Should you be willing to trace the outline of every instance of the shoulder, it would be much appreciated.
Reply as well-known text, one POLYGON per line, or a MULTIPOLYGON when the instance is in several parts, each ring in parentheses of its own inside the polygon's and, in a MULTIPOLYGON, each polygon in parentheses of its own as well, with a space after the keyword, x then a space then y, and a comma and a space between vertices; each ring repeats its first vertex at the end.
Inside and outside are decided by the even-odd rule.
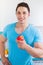
POLYGON ((31 31, 35 32, 33 33, 40 32, 40 29, 36 26, 35 26, 32 24, 30 24, 30 27, 31 31))
POLYGON ((8 24, 5 28, 7 28, 11 27, 17 23, 10 23, 12 24, 8 24))
POLYGON ((13 23, 6 25, 4 29, 5 30, 9 30, 14 26, 15 26, 16 23, 13 23))

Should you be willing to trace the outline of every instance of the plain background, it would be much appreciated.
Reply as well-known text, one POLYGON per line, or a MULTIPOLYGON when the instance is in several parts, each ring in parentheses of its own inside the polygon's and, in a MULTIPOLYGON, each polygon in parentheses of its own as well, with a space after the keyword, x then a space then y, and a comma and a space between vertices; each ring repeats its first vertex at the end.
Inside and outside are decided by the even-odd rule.
POLYGON ((16 17, 15 12, 16 7, 19 2, 23 2, 23 1, 28 3, 30 7, 30 11, 31 9, 30 13, 30 17, 28 22, 35 25, 36 26, 43 26, 43 0, 0 0, 0 31, 3 31, 4 27, 8 24, 13 23, 17 21, 16 17))

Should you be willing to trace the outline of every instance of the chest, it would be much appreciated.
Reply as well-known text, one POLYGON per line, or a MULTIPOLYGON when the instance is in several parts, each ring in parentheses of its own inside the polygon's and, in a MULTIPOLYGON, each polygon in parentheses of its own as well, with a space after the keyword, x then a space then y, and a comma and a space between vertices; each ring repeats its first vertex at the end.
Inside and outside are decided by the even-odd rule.
POLYGON ((24 30, 25 29, 21 27, 19 28, 15 28, 16 33, 21 34, 24 30))
POLYGON ((12 31, 7 32, 8 41, 11 41, 11 42, 16 43, 16 39, 20 35, 24 36, 24 38, 27 43, 31 45, 33 42, 34 41, 34 33, 28 30, 25 31, 23 31, 20 33, 19 31, 21 30, 18 30, 18 29, 15 31, 15 30, 12 30, 12 31), (17 32, 16 32, 17 31, 17 32), (18 33, 19 32, 19 33, 18 33))

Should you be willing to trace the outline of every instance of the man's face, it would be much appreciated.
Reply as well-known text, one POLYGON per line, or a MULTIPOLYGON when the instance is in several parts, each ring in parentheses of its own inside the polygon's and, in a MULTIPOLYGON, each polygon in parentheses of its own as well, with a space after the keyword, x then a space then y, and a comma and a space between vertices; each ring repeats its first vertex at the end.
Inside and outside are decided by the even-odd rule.
POLYGON ((18 8, 16 12, 16 14, 18 21, 18 22, 22 23, 27 22, 27 20, 30 15, 30 13, 29 13, 27 8, 25 7, 21 7, 23 6, 19 7, 18 8))

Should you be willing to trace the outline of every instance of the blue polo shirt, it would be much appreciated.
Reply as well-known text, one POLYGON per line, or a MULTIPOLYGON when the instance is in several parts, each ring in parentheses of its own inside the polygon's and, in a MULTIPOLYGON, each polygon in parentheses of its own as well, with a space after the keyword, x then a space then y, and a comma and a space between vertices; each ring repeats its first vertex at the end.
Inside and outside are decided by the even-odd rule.
POLYGON ((38 31, 33 25, 29 24, 27 28, 20 34, 18 34, 15 30, 16 23, 12 23, 14 24, 10 24, 6 26, 4 30, 2 35, 8 40, 8 48, 9 52, 8 57, 9 60, 12 65, 33 65, 32 58, 32 57, 29 52, 28 52, 25 50, 18 48, 17 41, 16 43, 16 38, 20 35, 24 36, 24 38, 27 44, 31 46, 32 47, 34 47, 34 43, 37 42, 41 42, 41 37, 39 32, 38 31))

